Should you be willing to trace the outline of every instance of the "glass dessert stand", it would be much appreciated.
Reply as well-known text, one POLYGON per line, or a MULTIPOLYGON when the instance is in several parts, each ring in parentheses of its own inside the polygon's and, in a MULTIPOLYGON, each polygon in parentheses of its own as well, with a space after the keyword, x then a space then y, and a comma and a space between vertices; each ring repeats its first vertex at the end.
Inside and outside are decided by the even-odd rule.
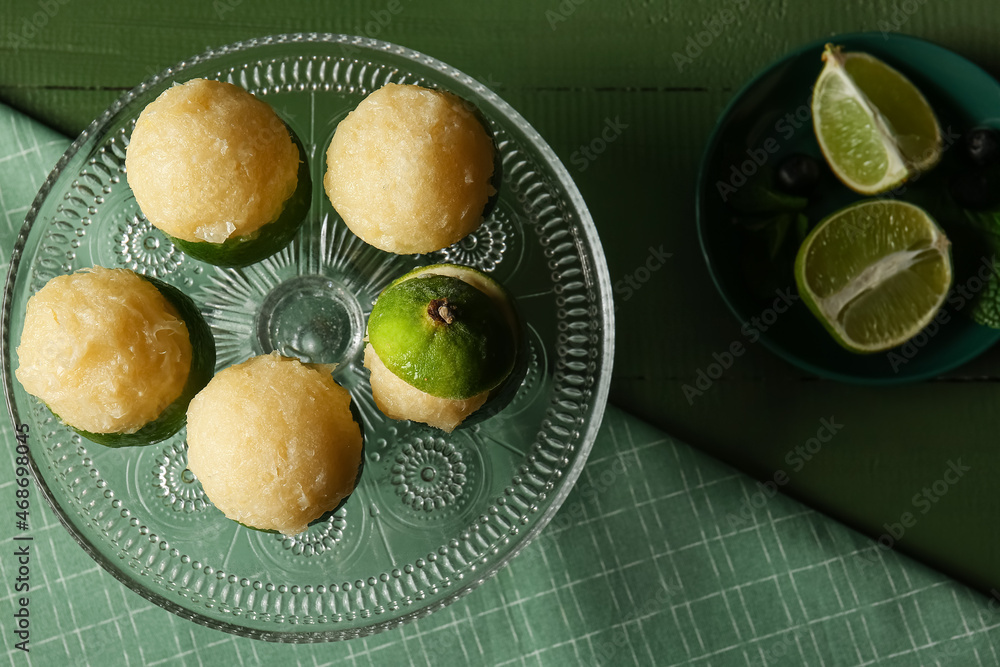
POLYGON ((213 50, 172 67, 122 96, 74 142, 43 186, 16 241, 5 291, 2 325, 4 379, 8 410, 15 424, 28 426, 32 470, 39 490, 74 537, 98 563, 132 590, 175 614, 227 632, 271 641, 316 642, 364 636, 416 619, 461 598, 511 560, 552 518, 580 473, 594 441, 607 399, 613 350, 613 311, 609 275, 593 222, 568 173, 535 130, 489 89, 444 63, 402 47, 365 38, 325 34, 295 34, 253 40, 213 50), (175 285, 193 298, 214 332, 219 369, 272 350, 310 362, 338 364, 334 377, 350 391, 365 433, 365 472, 352 498, 331 517, 292 537, 253 531, 225 518, 210 502, 186 466, 185 432, 150 446, 110 450, 80 438, 19 386, 13 376, 27 299, 52 277, 94 265, 129 268, 175 285), (314 189, 310 215, 292 244, 264 261, 239 269, 216 268, 186 256, 144 219, 125 180, 125 152, 137 114, 168 86, 199 76, 238 83, 271 104, 305 143, 314 189), (452 247, 424 256, 393 256, 360 242, 341 222, 322 191, 325 151, 338 123, 365 95, 387 82, 413 83, 449 90, 476 104, 493 128, 501 154, 505 181, 496 208, 478 231, 452 247), (441 262, 465 263, 490 273, 512 291, 527 329, 523 379, 510 401, 500 410, 448 434, 419 424, 388 420, 374 407, 362 358, 365 321, 376 295, 393 279, 417 265, 441 262))

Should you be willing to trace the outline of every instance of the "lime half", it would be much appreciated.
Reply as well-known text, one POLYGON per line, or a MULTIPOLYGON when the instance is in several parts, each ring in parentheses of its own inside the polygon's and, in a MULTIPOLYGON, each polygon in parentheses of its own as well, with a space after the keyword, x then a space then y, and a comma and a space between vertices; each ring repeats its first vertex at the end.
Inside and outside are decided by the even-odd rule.
POLYGON ((952 278, 949 241, 927 213, 915 205, 898 201, 869 200, 844 208, 821 221, 800 246, 795 264, 795 276, 800 296, 814 314, 841 345, 854 352, 867 353, 882 351, 904 343, 929 324, 945 300, 952 278))
POLYGON ((825 65, 815 85, 812 101, 812 116, 816 135, 821 149, 832 170, 845 185, 861 194, 875 194, 895 188, 913 175, 931 168, 939 161, 942 151, 941 131, 933 110, 920 92, 904 75, 871 55, 859 52, 843 53, 839 47, 828 44, 823 54, 825 65))
POLYGON ((370 382, 376 406, 390 418, 417 421, 450 432, 487 402, 501 406, 520 355, 521 324, 513 308, 512 298, 496 280, 475 269, 461 265, 439 264, 413 270, 390 284, 378 297, 368 321, 368 344, 365 350, 364 365, 371 371, 370 382))
POLYGON ((506 321, 505 311, 498 307, 492 296, 459 277, 435 272, 404 276, 404 280, 394 282, 380 294, 369 317, 368 334, 370 344, 389 370, 410 385, 433 396, 449 399, 467 399, 497 387, 511 372, 516 356, 516 337, 506 321))

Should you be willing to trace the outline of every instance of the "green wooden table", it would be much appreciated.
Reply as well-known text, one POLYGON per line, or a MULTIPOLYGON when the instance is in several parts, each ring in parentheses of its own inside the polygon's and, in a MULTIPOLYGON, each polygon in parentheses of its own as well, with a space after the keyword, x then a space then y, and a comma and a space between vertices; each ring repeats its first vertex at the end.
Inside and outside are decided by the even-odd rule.
POLYGON ((682 390, 735 341, 746 339, 714 290, 697 243, 694 215, 696 171, 710 131, 728 99, 761 68, 802 43, 839 33, 869 30, 909 33, 948 47, 995 74, 1000 73, 1000 9, 990 0, 819 3, 770 0, 713 0, 706 2, 563 0, 486 3, 379 0, 336 5, 319 1, 275 4, 248 0, 189 1, 157 4, 42 0, 30 3, 0 0, 0 101, 74 137, 116 97, 156 71, 207 48, 267 34, 306 31, 362 34, 402 44, 450 63, 494 89, 536 126, 569 168, 593 214, 606 251, 617 301, 617 347, 611 402, 763 480, 777 480, 781 490, 877 539, 914 508, 914 497, 943 476, 954 460, 969 468, 960 481, 892 541, 900 549, 982 589, 1000 588, 1000 542, 992 519, 1000 514, 1000 494, 994 493, 1000 423, 1000 348, 936 380, 901 387, 867 388, 816 379, 752 343, 704 394, 693 398, 682 390), (829 423, 843 425, 823 447, 801 450, 829 423))

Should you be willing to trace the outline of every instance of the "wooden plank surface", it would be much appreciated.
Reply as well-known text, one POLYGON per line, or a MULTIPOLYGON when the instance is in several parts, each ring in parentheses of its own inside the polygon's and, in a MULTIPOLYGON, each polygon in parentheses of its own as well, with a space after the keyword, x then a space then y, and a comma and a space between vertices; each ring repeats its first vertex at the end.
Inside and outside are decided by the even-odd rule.
POLYGON ((617 289, 617 350, 612 399, 617 405, 766 480, 780 471, 789 475, 782 489, 877 537, 913 505, 913 496, 941 477, 949 461, 960 460, 969 473, 897 540, 899 547, 983 588, 1000 587, 1000 545, 992 519, 1000 514, 1000 495, 993 492, 1000 424, 1000 349, 938 380, 899 388, 862 388, 815 379, 783 362, 761 346, 752 344, 705 394, 690 402, 682 389, 735 340, 742 340, 738 324, 714 291, 697 243, 694 221, 695 178, 707 138, 723 106, 756 71, 802 43, 838 33, 868 30, 898 31, 924 37, 962 54, 995 74, 1000 72, 1000 10, 994 0, 817 3, 770 0, 714 0, 707 2, 552 0, 496 3, 385 1, 271 3, 244 1, 145 3, 1 0, 0 5, 0 100, 70 135, 76 135, 117 96, 154 72, 207 48, 266 34, 301 31, 362 33, 398 43, 440 58, 491 86, 533 123, 569 167, 592 211, 605 247, 613 282, 625 281, 656 252, 671 254, 638 290, 617 289), (844 427, 799 467, 796 450, 815 436, 824 418, 844 427), (610 123, 620 130, 600 154, 588 160, 581 151, 610 123))

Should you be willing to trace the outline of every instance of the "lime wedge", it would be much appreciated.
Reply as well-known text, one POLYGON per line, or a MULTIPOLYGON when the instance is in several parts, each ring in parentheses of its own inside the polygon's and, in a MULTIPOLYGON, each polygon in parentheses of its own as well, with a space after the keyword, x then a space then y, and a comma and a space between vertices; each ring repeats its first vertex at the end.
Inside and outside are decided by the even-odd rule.
POLYGON ((933 167, 941 158, 942 144, 940 127, 932 109, 918 89, 902 74, 869 54, 859 52, 843 53, 839 47, 828 44, 823 54, 825 65, 815 85, 812 101, 812 115, 815 132, 821 149, 832 170, 845 185, 861 194, 875 194, 895 188, 912 176, 933 167))
POLYGON ((799 294, 812 312, 841 345, 854 352, 867 353, 882 351, 904 343, 929 324, 945 300, 953 277, 948 240, 925 210, 908 203, 892 200, 868 200, 849 206, 824 219, 804 240, 796 256, 795 275, 799 294))

